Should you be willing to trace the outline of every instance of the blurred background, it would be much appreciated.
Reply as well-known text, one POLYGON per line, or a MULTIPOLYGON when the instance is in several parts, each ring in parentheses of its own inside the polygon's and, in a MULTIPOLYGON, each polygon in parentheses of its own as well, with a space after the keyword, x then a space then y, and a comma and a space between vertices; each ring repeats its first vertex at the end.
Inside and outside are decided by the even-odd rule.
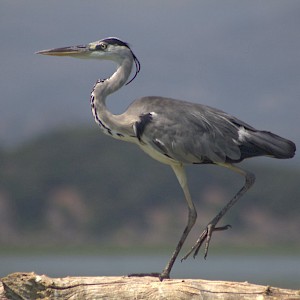
MULTIPOLYGON (((134 82, 108 98, 108 105, 112 112, 121 114, 134 99, 148 95, 166 96, 217 107, 260 129, 268 130, 292 140, 298 145, 300 141, 300 2, 291 0, 239 1, 148 1, 2 0, 0 6, 0 262, 1 277, 15 271, 36 271, 52 276, 77 275, 115 275, 135 272, 158 271, 163 268, 185 225, 187 213, 182 192, 171 169, 154 161, 133 145, 119 142, 103 135, 94 122, 89 105, 90 92, 96 79, 109 77, 115 67, 112 63, 34 55, 36 51, 57 47, 83 44, 114 35, 129 43, 141 63, 141 72, 134 82)), ((231 230, 214 235, 209 259, 204 263, 200 254, 196 264, 192 259, 175 265, 174 276, 246 281, 293 287, 300 286, 300 223, 299 154, 294 159, 283 161, 259 157, 242 164, 257 175, 257 183, 221 222, 234 226, 231 230)), ((198 221, 185 246, 185 251, 190 247, 206 225, 243 184, 243 180, 237 175, 213 166, 195 166, 187 168, 192 195, 198 210, 198 221)))

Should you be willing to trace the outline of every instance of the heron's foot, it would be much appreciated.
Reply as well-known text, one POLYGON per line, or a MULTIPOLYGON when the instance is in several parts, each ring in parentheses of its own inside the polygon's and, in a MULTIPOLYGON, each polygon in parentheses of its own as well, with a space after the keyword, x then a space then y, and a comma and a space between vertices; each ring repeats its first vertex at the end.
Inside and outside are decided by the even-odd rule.
POLYGON ((128 277, 147 277, 147 276, 159 278, 160 281, 163 281, 165 279, 170 279, 169 273, 163 271, 162 273, 137 273, 129 274, 128 277))
POLYGON ((206 259, 208 252, 209 247, 211 238, 214 231, 222 231, 231 228, 231 225, 227 225, 220 227, 215 227, 215 225, 211 224, 208 224, 206 228, 202 233, 198 239, 195 244, 191 249, 181 260, 182 261, 186 259, 190 256, 191 253, 193 253, 193 258, 195 258, 197 256, 201 246, 205 241, 205 248, 204 255, 204 259, 206 259))

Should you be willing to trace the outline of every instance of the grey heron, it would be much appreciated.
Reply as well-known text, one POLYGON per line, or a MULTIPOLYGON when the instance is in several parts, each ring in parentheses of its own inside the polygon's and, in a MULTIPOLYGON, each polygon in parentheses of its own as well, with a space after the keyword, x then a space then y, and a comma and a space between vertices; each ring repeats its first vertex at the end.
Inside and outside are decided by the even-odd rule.
POLYGON ((254 174, 235 165, 247 158, 262 156, 267 156, 280 159, 292 158, 297 148, 293 142, 267 131, 257 130, 246 123, 220 110, 204 105, 162 97, 151 96, 138 99, 133 102, 124 113, 117 115, 110 112, 106 106, 106 97, 130 82, 137 76, 140 69, 140 63, 128 44, 117 38, 111 37, 84 45, 51 49, 37 52, 38 54, 58 56, 66 56, 114 61, 117 65, 117 69, 109 78, 97 81, 91 93, 91 107, 96 122, 104 133, 117 139, 137 144, 144 152, 160 162, 171 166, 183 191, 188 208, 188 217, 186 226, 174 251, 166 266, 161 273, 150 273, 154 276, 158 276, 162 280, 169 277, 174 263, 185 241, 196 221, 197 213, 190 194, 184 166, 188 164, 212 164, 227 168, 245 177, 245 183, 232 199, 224 207, 208 224, 192 248, 182 259, 186 259, 190 254, 197 255, 201 245, 205 243, 204 256, 206 258, 213 231, 229 229, 230 225, 222 226, 216 226, 225 214, 247 191, 254 184, 255 178, 254 174), (133 66, 135 66, 135 73, 132 79, 128 81, 133 66))

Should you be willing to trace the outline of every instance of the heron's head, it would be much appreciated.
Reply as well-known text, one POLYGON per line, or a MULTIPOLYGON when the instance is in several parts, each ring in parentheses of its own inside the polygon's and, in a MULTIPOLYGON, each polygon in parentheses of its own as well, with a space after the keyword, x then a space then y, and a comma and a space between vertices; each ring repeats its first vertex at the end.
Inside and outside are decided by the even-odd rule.
POLYGON ((125 59, 130 59, 135 62, 136 69, 136 73, 134 77, 130 82, 135 78, 137 74, 140 70, 140 64, 137 58, 133 52, 130 48, 128 43, 124 42, 117 38, 113 37, 108 38, 104 39, 84 45, 71 46, 67 47, 56 48, 35 52, 38 54, 54 56, 68 56, 77 58, 90 59, 95 59, 110 60, 114 61, 120 65, 125 59))

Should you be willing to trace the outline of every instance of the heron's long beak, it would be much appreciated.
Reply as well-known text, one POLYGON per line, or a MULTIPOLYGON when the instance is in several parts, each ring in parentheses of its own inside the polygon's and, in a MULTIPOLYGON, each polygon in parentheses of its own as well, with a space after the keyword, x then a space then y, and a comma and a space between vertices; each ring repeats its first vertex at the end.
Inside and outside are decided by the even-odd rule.
POLYGON ((83 57, 90 53, 91 49, 90 49, 89 45, 77 45, 79 46, 74 46, 58 48, 51 49, 39 51, 35 53, 38 54, 55 56, 66 56, 79 57, 83 57))

